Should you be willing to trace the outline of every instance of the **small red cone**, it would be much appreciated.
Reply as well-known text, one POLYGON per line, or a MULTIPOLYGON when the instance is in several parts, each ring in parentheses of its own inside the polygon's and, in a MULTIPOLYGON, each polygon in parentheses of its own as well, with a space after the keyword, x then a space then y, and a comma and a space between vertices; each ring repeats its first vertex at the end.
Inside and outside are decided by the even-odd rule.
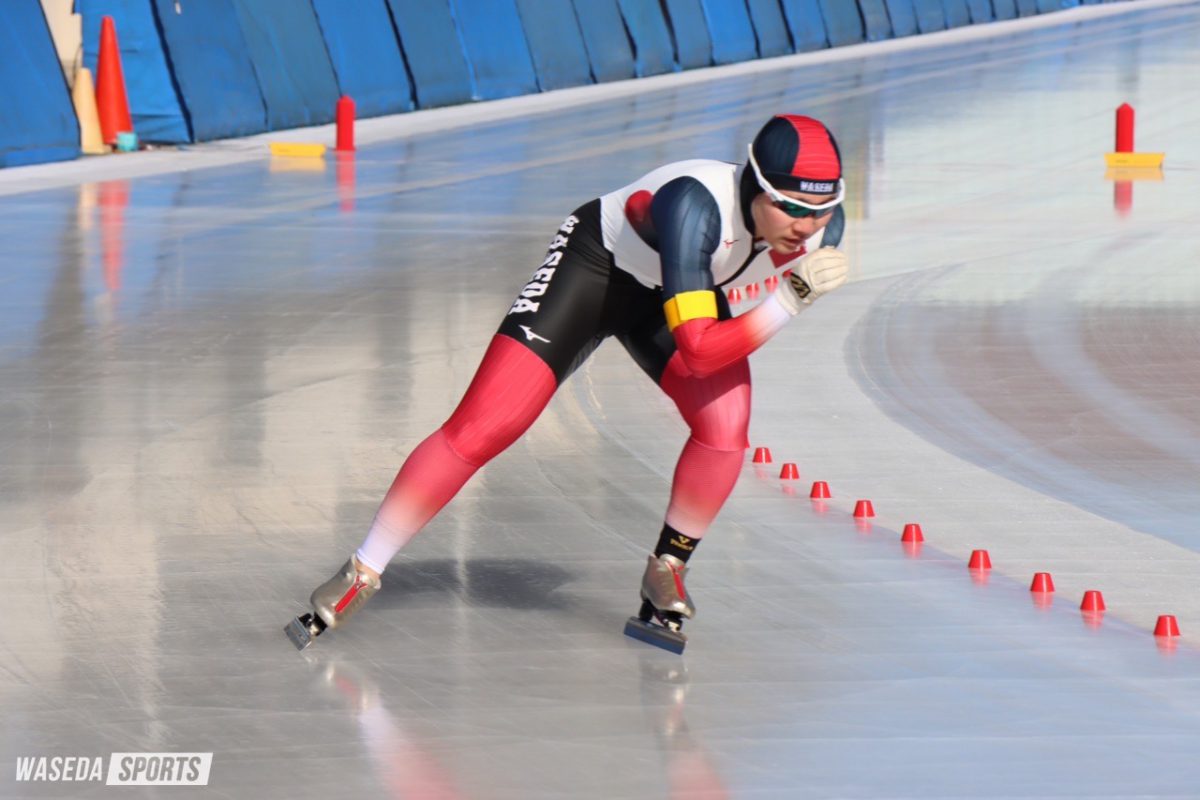
POLYGON ((740 290, 735 288, 728 291, 727 297, 730 303, 736 304, 742 302, 742 296, 740 290))
POLYGON ((102 17, 96 79, 96 98, 102 137, 105 144, 114 145, 120 132, 133 132, 115 27, 111 16, 102 17))
POLYGON ((354 136, 354 128, 356 107, 353 99, 347 96, 342 96, 336 103, 336 150, 342 152, 351 152, 355 151, 354 136))
POLYGON ((794 272, 790 269, 788 269, 783 272, 783 277, 786 278, 790 278, 794 272))
POLYGON ((778 288, 779 278, 773 275, 768 277, 764 281, 764 288, 769 292, 773 292, 778 288))
POLYGON ((1080 609, 1085 612, 1101 612, 1106 610, 1106 606, 1100 591, 1094 590, 1089 590, 1085 592, 1080 609))
POLYGON ((1176 637, 1181 635, 1176 617, 1172 615, 1161 615, 1158 618, 1154 633, 1155 636, 1168 637, 1176 637))
POLYGON ((1036 573, 1033 578, 1030 591, 1037 593, 1051 593, 1055 591, 1051 573, 1036 573))
POLYGON ((765 447, 756 447, 753 457, 752 463, 757 464, 765 464, 772 463, 772 458, 769 448, 765 447))
POLYGON ((810 495, 810 499, 827 499, 831 498, 830 490, 826 481, 817 481, 813 483, 810 495))
POLYGON ((872 504, 870 500, 858 500, 856 503, 853 516, 857 518, 868 518, 876 516, 872 504))
POLYGON ((904 526, 901 538, 901 542, 906 543, 919 543, 925 541, 922 530, 920 525, 916 523, 909 523, 904 526))
POLYGON ((746 286, 745 293, 747 298, 754 299, 759 296, 760 290, 756 282, 746 286))
POLYGON ((976 550, 971 553, 968 565, 969 569, 974 570, 988 570, 992 568, 989 553, 985 550, 976 550))
POLYGON ((783 463, 779 478, 786 480, 795 480, 799 479, 799 473, 797 465, 791 462, 783 463))

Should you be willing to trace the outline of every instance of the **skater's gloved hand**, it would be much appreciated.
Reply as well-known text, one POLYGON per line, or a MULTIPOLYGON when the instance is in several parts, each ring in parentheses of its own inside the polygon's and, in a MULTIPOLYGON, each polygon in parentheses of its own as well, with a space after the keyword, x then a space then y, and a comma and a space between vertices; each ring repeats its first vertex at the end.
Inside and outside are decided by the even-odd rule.
POLYGON ((802 258, 785 283, 781 284, 780 288, 798 303, 810 304, 819 297, 835 289, 845 283, 848 275, 848 261, 844 253, 832 247, 822 247, 802 258))

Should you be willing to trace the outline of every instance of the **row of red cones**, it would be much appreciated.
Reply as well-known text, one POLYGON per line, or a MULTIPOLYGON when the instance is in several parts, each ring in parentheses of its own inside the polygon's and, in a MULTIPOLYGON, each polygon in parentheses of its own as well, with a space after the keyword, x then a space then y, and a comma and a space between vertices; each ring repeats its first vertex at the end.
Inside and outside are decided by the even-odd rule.
MULTIPOLYGON (((753 283, 746 286, 744 289, 736 288, 729 289, 726 296, 730 303, 736 304, 742 302, 743 295, 748 299, 756 299, 760 293, 760 289, 758 283, 753 283)), ((779 276, 772 275, 766 278, 763 282, 763 286, 769 294, 777 289, 779 282, 779 276)), ((783 277, 788 277, 792 274, 790 269, 783 272, 783 277)))
MULTIPOLYGON (((1181 635, 1175 615, 1159 615, 1154 631, 1156 637, 1177 637, 1181 635)), ((1094 614, 1104 612, 1106 608, 1102 593, 1096 590, 1087 590, 1084 595, 1080 608, 1085 613, 1094 614)), ((1034 575, 1030 591, 1036 594, 1045 595, 1055 591, 1051 573, 1039 572, 1034 575)), ((901 543, 908 545, 918 545, 926 541, 919 523, 907 523, 902 530, 901 543)), ((968 561, 968 568, 973 571, 981 572, 992 569, 990 554, 985 550, 974 550, 968 561)), ((854 518, 860 520, 875 517, 871 500, 857 500, 853 514, 854 518)), ((812 486, 810 498, 816 500, 830 499, 832 495, 826 481, 815 481, 812 486)), ((772 457, 768 447, 756 447, 752 461, 756 464, 772 464, 772 457)), ((781 470, 780 479, 795 480, 799 478, 798 466, 792 462, 785 462, 781 470)))

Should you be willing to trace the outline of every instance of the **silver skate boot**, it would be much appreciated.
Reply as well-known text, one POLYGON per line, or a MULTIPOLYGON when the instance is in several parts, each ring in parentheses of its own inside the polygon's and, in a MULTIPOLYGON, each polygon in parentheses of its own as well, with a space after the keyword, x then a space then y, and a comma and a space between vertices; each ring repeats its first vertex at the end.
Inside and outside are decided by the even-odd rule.
POLYGON ((686 638, 681 631, 683 620, 695 616, 695 608, 683 582, 688 569, 680 559, 667 554, 659 556, 649 556, 641 587, 642 606, 637 616, 629 618, 625 627, 625 634, 631 637, 676 653, 682 653, 686 643, 686 638))
POLYGON ((328 629, 337 628, 362 607, 381 587, 381 581, 364 571, 353 554, 337 574, 317 588, 309 598, 314 612, 305 614, 292 620, 283 630, 299 651, 309 646, 314 638, 328 629))

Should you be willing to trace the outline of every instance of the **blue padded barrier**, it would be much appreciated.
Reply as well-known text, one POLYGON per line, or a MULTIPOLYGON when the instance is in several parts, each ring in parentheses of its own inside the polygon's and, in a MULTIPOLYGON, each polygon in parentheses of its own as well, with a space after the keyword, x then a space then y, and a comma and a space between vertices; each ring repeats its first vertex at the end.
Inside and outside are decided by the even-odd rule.
POLYGON ((684 69, 696 68, 709 66, 712 62, 712 45, 700 0, 665 0, 665 7, 668 13, 668 21, 675 43, 676 62, 684 69))
POLYGON ((940 0, 913 0, 914 9, 917 17, 918 28, 921 33, 927 33, 946 29, 946 22, 944 8, 940 0))
POLYGON ((135 132, 144 142, 183 143, 191 140, 179 98, 175 90, 150 0, 76 0, 76 11, 82 16, 83 48, 83 63, 95 78, 102 16, 113 16, 117 36, 128 103, 135 132))
POLYGON ((1037 0, 1037 6, 1039 13, 1046 13, 1079 6, 1079 0, 1037 0))
POLYGON ((352 4, 341 0, 311 0, 341 93, 354 99, 357 117, 367 117, 409 111, 414 107, 411 87, 388 9, 385 0, 358 0, 352 4))
POLYGON ((749 10, 756 37, 759 52, 763 58, 779 56, 791 53, 792 49, 783 13, 778 0, 746 0, 749 10))
POLYGON ((781 0, 788 26, 796 53, 826 48, 830 45, 825 30, 825 26, 818 0, 781 0))
POLYGON ((886 0, 887 9, 894 36, 898 38, 919 33, 916 14, 913 4, 913 0, 886 0))
POLYGON ((1037 4, 1037 0, 1017 0, 1018 16, 1023 17, 1037 15, 1039 12, 1037 4))
POLYGON ((539 85, 544 91, 590 83, 592 79, 586 48, 572 4, 556 0, 517 0, 517 7, 533 61, 539 85))
POLYGON ((268 129, 265 105, 243 35, 237 11, 232 0, 207 0, 203 3, 188 4, 183 13, 177 13, 175 0, 154 0, 165 49, 194 140, 200 141, 258 133, 268 129))
POLYGON ((867 41, 879 41, 892 38, 893 33, 887 9, 884 0, 858 0, 859 10, 865 30, 867 41))
POLYGON ((454 17, 474 79, 474 94, 477 98, 487 100, 538 92, 538 85, 531 56, 514 0, 451 0, 454 17))
POLYGON ((266 107, 268 129, 275 130, 327 123, 334 119, 339 92, 332 65, 311 3, 292 0, 235 0, 244 37, 266 107))
POLYGON ((970 14, 971 24, 980 24, 990 22, 994 20, 992 5, 990 0, 967 0, 967 4, 970 14))
POLYGON ((701 3, 712 45, 712 59, 715 64, 727 64, 758 59, 754 29, 751 24, 748 8, 744 0, 702 0, 701 3))
POLYGON ((1016 0, 992 0, 993 11, 997 20, 1005 20, 1017 18, 1018 14, 1016 4, 1016 0))
POLYGON ((0 108, 20 112, 0 114, 0 167, 13 166, 76 158, 79 153, 79 128, 58 57, 40 3, 14 3, 6 7, 0 33, 0 108))
POLYGON ((851 0, 819 0, 828 40, 830 46, 834 47, 857 43, 864 41, 863 22, 856 3, 851 0))
POLYGON ((651 3, 644 0, 618 0, 625 24, 633 43, 635 59, 636 71, 639 77, 670 72, 678 69, 675 63, 670 33, 658 2, 651 3))
POLYGON ((574 0, 573 4, 582 34, 592 75, 595 81, 601 82, 633 78, 637 75, 634 57, 629 38, 616 0, 574 0))
POLYGON ((447 0, 387 0, 391 11, 412 78, 415 100, 418 107, 425 108, 468 102, 473 99, 471 74, 447 0))
POLYGON ((947 28, 954 28, 971 24, 970 14, 966 0, 942 0, 946 24, 947 28))

